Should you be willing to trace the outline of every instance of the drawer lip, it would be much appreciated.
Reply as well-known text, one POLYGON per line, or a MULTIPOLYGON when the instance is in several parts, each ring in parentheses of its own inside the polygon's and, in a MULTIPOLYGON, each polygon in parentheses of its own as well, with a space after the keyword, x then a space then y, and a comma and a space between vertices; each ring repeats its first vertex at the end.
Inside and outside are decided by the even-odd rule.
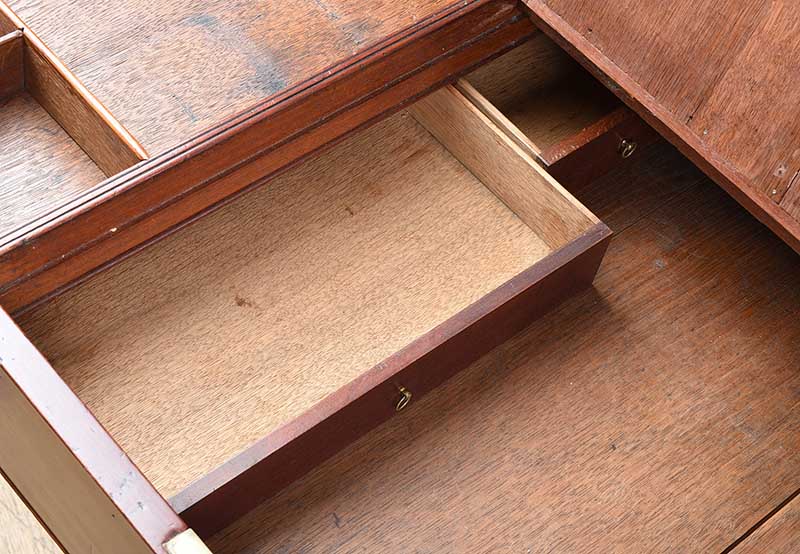
POLYGON ((169 500, 172 507, 201 537, 206 538, 218 531, 368 431, 394 415, 399 386, 406 386, 412 391, 414 402, 467 365, 512 336, 567 296, 591 284, 613 233, 600 221, 582 234, 542 259, 319 402, 300 416, 279 428, 221 466, 197 480, 169 500), (435 361, 447 359, 449 364, 445 367, 435 361))
POLYGON ((302 160, 336 143, 351 133, 389 115, 452 78, 520 43, 537 32, 518 4, 509 0, 475 0, 454 3, 427 19, 418 22, 381 43, 264 102, 176 148, 137 165, 107 181, 82 198, 0 240, 0 303, 13 314, 44 300, 175 231, 302 160))
POLYGON ((121 545, 133 554, 163 553, 163 544, 187 529, 186 525, 140 471, 97 419, 61 378, 5 311, 0 308, 0 407, 12 410, 11 414, 0 411, 0 417, 9 418, 13 415, 27 430, 0 425, 0 436, 5 446, 0 452, 3 473, 55 540, 69 553, 121 545), (47 470, 33 475, 25 461, 46 460, 47 470), (76 509, 77 500, 67 493, 77 489, 85 495, 81 500, 83 509, 76 509), (49 471, 51 463, 59 463, 59 471, 49 471))

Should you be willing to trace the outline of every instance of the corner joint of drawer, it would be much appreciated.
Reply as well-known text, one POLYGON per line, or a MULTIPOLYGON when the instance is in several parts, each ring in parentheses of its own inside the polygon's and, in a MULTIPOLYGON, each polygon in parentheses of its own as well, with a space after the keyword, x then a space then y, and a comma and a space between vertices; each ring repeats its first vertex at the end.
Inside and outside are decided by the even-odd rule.
POLYGON ((162 545, 167 554, 212 554, 210 550, 192 529, 188 529, 162 545))

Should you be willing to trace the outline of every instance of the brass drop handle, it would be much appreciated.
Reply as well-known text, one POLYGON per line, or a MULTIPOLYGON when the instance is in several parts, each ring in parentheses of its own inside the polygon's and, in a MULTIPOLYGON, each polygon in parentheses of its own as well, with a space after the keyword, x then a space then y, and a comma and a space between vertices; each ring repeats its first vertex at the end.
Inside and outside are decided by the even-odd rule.
POLYGON ((410 402, 412 398, 412 393, 403 386, 399 386, 398 389, 401 395, 395 407, 396 411, 399 412, 406 408, 410 402))
POLYGON ((623 159, 625 159, 629 157, 633 154, 637 147, 637 143, 635 141, 626 139, 622 139, 618 147, 618 151, 623 159))

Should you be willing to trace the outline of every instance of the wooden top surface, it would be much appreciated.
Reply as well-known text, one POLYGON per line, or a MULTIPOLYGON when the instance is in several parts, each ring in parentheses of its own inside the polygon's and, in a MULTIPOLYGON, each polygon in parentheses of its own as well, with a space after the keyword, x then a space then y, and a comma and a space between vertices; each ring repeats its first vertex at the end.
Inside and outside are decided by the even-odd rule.
POLYGON ((583 59, 604 73, 626 98, 662 132, 749 209, 798 250, 800 246, 800 100, 800 24, 793 1, 741 0, 726 2, 710 0, 586 2, 582 0, 524 0, 536 19, 580 54, 583 59))
POLYGON ((666 552, 721 552, 794 492, 800 484, 800 327, 796 324, 800 307, 799 258, 672 149, 661 147, 642 154, 640 161, 577 192, 577 197, 616 231, 593 289, 575 297, 516 337, 211 540, 209 545, 216 554, 287 552, 324 553, 381 552, 666 552))
POLYGON ((141 0, 10 0, 11 7, 139 141, 152 156, 184 142, 265 99, 303 81, 387 37, 454 4, 453 0, 374 1, 367 3, 357 0, 223 0, 152 2, 141 0))

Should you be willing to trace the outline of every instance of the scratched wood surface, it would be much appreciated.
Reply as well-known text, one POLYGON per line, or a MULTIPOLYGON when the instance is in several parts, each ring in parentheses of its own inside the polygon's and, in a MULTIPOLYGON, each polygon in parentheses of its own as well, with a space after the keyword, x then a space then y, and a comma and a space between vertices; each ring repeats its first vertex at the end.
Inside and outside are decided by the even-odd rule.
POLYGON ((547 255, 552 249, 409 116, 402 113, 365 131, 324 155, 306 163, 262 188, 17 320, 58 371, 165 497, 171 496, 401 348, 547 255))
POLYGON ((0 101, 0 235, 56 208, 102 180, 106 177, 95 164, 35 100, 29 93, 22 92, 0 101))
POLYGON ((366 10, 361 0, 237 0, 233 2, 181 0, 172 2, 151 2, 143 0, 12 0, 9 4, 44 41, 153 155, 187 140, 262 100, 317 74, 325 68, 452 4, 454 0, 375 1, 366 10))
POLYGON ((670 127, 711 166, 724 174, 720 179, 755 196, 755 202, 763 204, 768 218, 790 231, 795 247, 800 239, 800 119, 797 115, 800 98, 800 72, 797 67, 800 51, 800 20, 796 16, 796 4, 790 1, 738 0, 721 4, 714 0, 681 0, 670 2, 625 0, 597 4, 576 0, 525 0, 532 11, 555 25, 564 24, 559 32, 579 50, 603 60, 608 75, 670 127))
POLYGON ((3 477, 0 475, 0 552, 10 554, 62 554, 62 550, 57 545, 3 477))
POLYGON ((737 547, 732 550, 732 554, 793 554, 800 551, 800 500, 796 497, 784 506, 760 526, 749 536, 744 539, 737 547))
POLYGON ((687 162, 662 144, 632 165, 580 192, 579 197, 617 232, 593 289, 570 301, 400 415, 209 541, 216 554, 255 554, 275 552, 720 552, 799 487, 800 459, 800 329, 796 324, 800 308, 800 259, 687 162))

